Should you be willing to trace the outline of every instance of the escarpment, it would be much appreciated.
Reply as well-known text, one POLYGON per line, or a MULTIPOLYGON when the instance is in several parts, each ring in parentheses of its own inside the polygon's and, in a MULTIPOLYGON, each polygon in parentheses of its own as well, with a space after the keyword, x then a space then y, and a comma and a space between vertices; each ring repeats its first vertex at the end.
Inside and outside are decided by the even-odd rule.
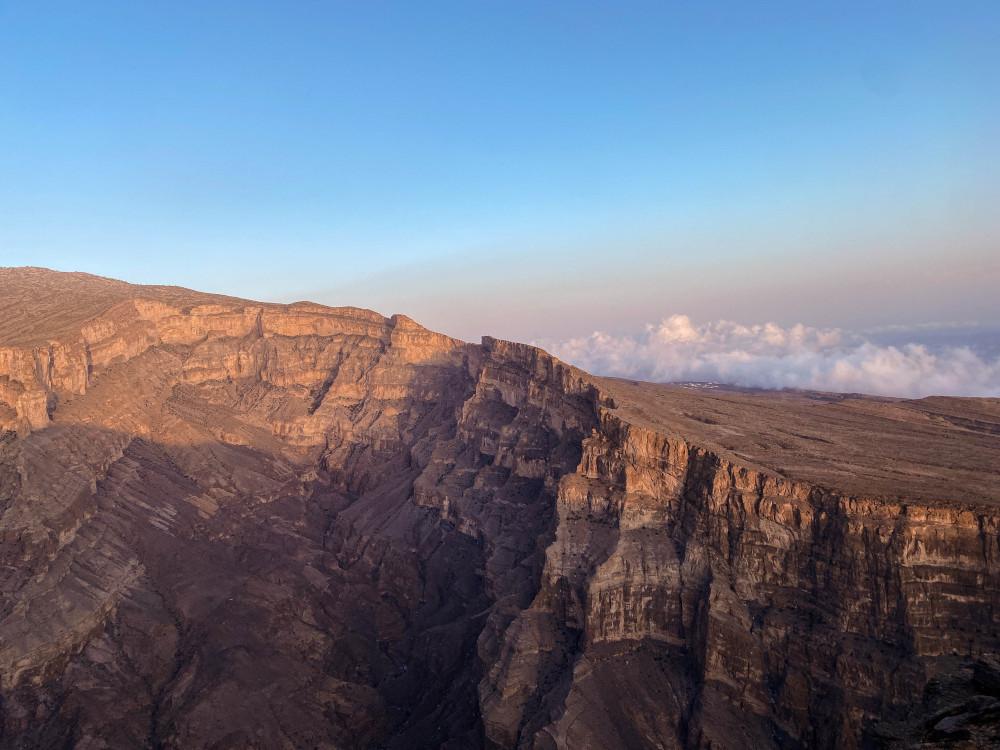
POLYGON ((598 434, 587 440, 579 471, 563 480, 557 503, 558 533, 548 550, 541 591, 519 628, 507 631, 511 659, 569 631, 576 654, 568 693, 533 728, 528 746, 785 747, 859 747, 874 719, 917 700, 943 657, 973 658, 999 648, 996 616, 1000 584, 997 510, 990 506, 960 510, 879 497, 859 498, 737 465, 709 451, 624 422, 606 410, 598 434))
POLYGON ((1000 646, 999 447, 1000 402, 984 399, 889 400, 794 394, 712 393, 594 378, 530 346, 488 339, 475 346, 428 331, 407 318, 305 303, 274 305, 31 269, 4 269, 0 366, 0 746, 171 747, 731 748, 904 746, 910 740, 988 742, 1000 728, 980 696, 948 712, 940 685, 973 685, 973 664, 1000 646))

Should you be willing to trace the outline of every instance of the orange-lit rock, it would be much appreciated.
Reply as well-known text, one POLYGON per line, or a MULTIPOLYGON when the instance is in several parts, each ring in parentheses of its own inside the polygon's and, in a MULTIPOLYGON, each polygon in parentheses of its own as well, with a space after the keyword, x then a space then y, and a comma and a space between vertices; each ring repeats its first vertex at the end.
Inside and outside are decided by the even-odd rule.
POLYGON ((488 338, 474 346, 426 330, 404 316, 302 303, 274 305, 34 269, 0 269, 0 714, 0 747, 48 746, 133 747, 838 747, 946 740, 953 729, 980 741, 996 728, 991 706, 975 695, 1000 640, 1000 567, 998 489, 1000 402, 984 399, 899 400, 693 390, 594 378, 532 347, 488 338))

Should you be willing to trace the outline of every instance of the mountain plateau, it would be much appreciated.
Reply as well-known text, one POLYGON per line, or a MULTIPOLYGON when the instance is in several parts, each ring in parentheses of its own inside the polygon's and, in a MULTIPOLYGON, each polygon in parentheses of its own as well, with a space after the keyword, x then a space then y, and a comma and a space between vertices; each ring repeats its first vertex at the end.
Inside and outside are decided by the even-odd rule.
POLYGON ((405 316, 304 303, 264 304, 170 287, 135 286, 93 276, 21 268, 0 270, 0 747, 299 748, 740 748, 985 747, 1000 739, 1000 399, 893 399, 848 395, 658 385, 590 376, 531 346, 487 338, 474 345, 426 330, 405 316))

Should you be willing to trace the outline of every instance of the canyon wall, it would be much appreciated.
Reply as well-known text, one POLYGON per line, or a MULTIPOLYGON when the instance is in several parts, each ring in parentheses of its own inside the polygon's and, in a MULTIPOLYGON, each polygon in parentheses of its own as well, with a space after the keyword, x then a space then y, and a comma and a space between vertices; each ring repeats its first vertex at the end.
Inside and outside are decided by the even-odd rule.
MULTIPOLYGON (((0 347, 0 746, 662 748, 864 747, 873 742, 872 727, 909 710, 940 666, 996 652, 1000 635, 1000 560, 995 503, 850 492, 748 460, 681 430, 652 429, 629 408, 615 383, 590 377, 533 347, 486 338, 477 347, 425 330, 409 319, 347 308, 180 300, 177 293, 119 301, 55 339, 0 347)), ((941 439, 963 440, 960 426, 941 439)))
POLYGON ((874 719, 919 699, 939 657, 972 657, 997 651, 1000 568, 996 509, 957 510, 879 498, 860 499, 735 465, 712 452, 621 421, 612 410, 602 409, 601 427, 586 441, 579 471, 562 479, 557 501, 558 533, 547 553, 541 590, 532 605, 506 633, 504 655, 481 687, 488 736, 496 746, 551 747, 858 747, 874 719), (539 643, 554 644, 565 678, 555 689, 544 685, 547 672, 517 666, 538 663, 539 643), (544 708, 526 721, 522 708, 532 701, 544 708), (528 698, 523 686, 538 686, 528 698))

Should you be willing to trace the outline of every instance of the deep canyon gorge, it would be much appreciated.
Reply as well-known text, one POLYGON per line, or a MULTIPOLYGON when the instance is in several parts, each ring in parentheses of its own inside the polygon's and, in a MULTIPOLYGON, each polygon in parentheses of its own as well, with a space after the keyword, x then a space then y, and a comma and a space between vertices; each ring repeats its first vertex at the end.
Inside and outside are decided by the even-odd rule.
POLYGON ((992 746, 1000 736, 1000 400, 938 397, 917 400, 658 385, 591 376, 532 346, 488 338, 475 345, 429 331, 405 316, 305 303, 273 304, 38 269, 0 270, 0 747, 171 748, 827 748, 992 746))

